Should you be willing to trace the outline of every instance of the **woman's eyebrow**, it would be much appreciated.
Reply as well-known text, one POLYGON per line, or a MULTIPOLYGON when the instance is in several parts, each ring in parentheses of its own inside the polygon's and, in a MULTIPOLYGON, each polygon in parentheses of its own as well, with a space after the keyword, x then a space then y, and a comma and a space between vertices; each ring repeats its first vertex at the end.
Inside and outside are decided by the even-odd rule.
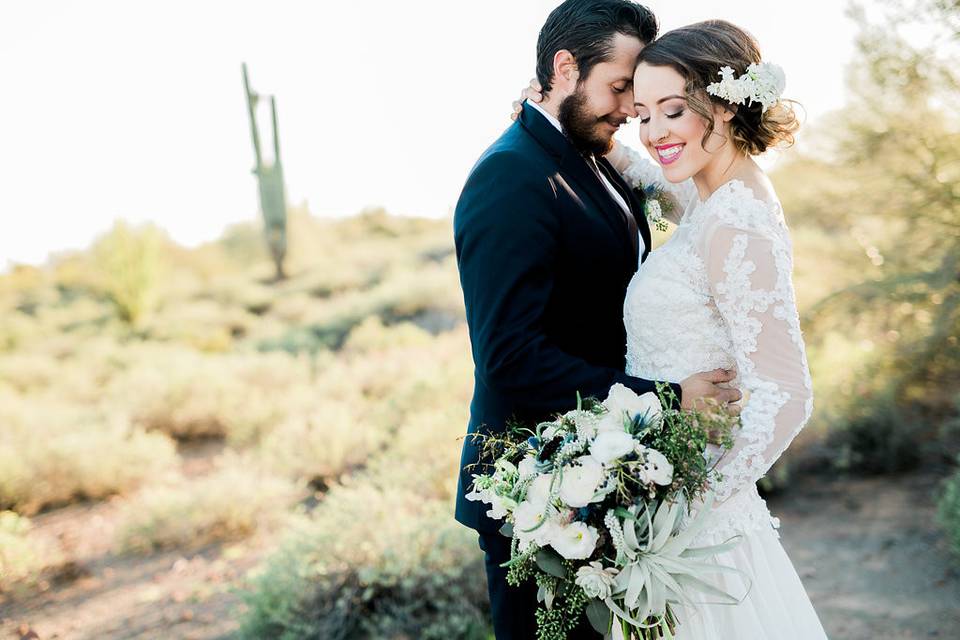
MULTIPOLYGON (((675 94, 673 95, 667 96, 659 99, 656 104, 660 104, 668 100, 677 98, 684 99, 684 96, 675 94)), ((645 106, 644 104, 639 102, 635 102, 633 106, 645 106)))

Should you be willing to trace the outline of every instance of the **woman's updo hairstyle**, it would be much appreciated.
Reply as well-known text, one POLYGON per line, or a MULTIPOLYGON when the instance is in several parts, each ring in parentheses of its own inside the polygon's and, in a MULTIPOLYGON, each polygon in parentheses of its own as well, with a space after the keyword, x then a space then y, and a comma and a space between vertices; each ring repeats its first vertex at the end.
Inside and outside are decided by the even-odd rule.
POLYGON ((688 107, 707 121, 707 130, 703 139, 704 146, 715 129, 713 106, 718 105, 733 111, 735 115, 730 121, 731 136, 738 149, 750 155, 759 155, 771 147, 793 145, 799 122, 789 101, 779 100, 764 112, 760 102, 733 104, 706 91, 707 86, 720 80, 719 70, 724 66, 731 67, 737 77, 745 73, 749 65, 761 63, 761 56, 757 42, 752 36, 737 26, 723 20, 709 20, 669 31, 642 49, 638 61, 654 66, 665 66, 673 68, 686 80, 685 90, 688 107))

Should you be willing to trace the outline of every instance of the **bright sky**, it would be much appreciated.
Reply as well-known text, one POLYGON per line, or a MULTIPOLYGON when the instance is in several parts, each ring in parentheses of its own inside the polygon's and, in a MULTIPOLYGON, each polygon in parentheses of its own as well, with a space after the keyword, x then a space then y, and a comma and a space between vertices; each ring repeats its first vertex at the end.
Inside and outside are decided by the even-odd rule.
MULTIPOLYGON (((116 219, 157 222, 179 242, 190 246, 217 237, 229 223, 258 219, 258 206, 252 145, 241 75, 241 62, 247 61, 254 90, 277 96, 282 155, 290 204, 307 201, 313 214, 347 216, 370 206, 384 206, 392 213, 443 216, 451 211, 466 175, 480 153, 509 123, 510 104, 533 75, 536 36, 556 0, 373 0, 350 2, 185 2, 0 0, 0 81, 3 87, 0 123, 0 272, 15 262, 40 263, 53 251, 84 247, 116 219)), ((853 51, 854 26, 844 17, 842 1, 818 0, 802 6, 756 0, 700 1, 648 0, 665 30, 702 19, 721 17, 745 27, 759 39, 765 58, 786 68, 788 96, 804 103, 810 122, 844 102, 843 70, 853 51)), ((637 134, 628 126, 618 136, 629 144, 637 134)), ((261 132, 270 131, 267 111, 260 113, 261 132)))

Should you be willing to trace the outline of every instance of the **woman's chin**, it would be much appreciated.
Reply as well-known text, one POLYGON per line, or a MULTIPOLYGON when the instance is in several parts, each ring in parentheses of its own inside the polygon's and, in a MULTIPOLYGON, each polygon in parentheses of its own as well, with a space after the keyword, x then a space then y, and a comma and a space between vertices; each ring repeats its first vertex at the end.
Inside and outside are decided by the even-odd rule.
POLYGON ((692 177, 693 174, 689 171, 685 170, 682 166, 668 164, 668 165, 661 164, 662 171, 665 179, 672 183, 681 183, 692 177))

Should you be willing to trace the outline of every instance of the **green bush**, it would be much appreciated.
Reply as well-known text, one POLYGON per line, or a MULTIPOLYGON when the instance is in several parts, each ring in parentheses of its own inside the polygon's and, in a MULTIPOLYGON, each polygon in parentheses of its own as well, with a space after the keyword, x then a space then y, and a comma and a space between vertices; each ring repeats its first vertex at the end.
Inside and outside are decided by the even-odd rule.
POLYGON ((125 500, 120 509, 117 543, 122 551, 145 552, 165 548, 196 548, 210 543, 242 538, 254 533, 258 528, 276 524, 300 493, 289 481, 257 471, 246 460, 228 459, 210 474, 197 479, 180 478, 174 481, 146 487, 140 493, 125 500))
POLYGON ((249 610, 240 635, 245 639, 276 638, 281 639, 322 638, 326 640, 395 639, 405 638, 482 640, 489 637, 482 558, 475 534, 453 521, 449 502, 425 500, 414 492, 381 488, 362 483, 333 492, 311 518, 305 518, 253 581, 253 590, 244 594, 249 610))
POLYGON ((49 397, 23 397, 4 393, 0 399, 0 426, 3 430, 4 446, 0 447, 0 508, 10 508, 28 515, 48 506, 64 504, 80 498, 96 499, 133 489, 143 481, 171 467, 175 459, 174 444, 164 435, 147 433, 132 426, 123 413, 60 404, 49 397))
POLYGON ((27 518, 10 511, 0 511, 0 594, 21 589, 28 589, 36 583, 44 570, 60 564, 62 559, 59 552, 30 536, 31 524, 27 518))
POLYGON ((152 226, 134 228, 119 220, 109 232, 97 240, 93 248, 93 253, 99 272, 102 287, 115 304, 120 319, 136 327, 156 303, 162 266, 162 248, 167 239, 160 230, 152 226))

